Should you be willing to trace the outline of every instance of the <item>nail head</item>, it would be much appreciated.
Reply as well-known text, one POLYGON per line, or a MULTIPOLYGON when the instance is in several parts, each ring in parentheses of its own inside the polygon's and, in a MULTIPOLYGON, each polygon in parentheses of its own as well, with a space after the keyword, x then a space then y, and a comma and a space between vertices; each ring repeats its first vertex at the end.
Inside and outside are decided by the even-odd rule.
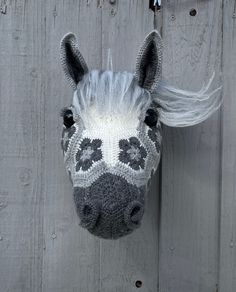
POLYGON ((191 17, 192 16, 196 16, 197 12, 196 9, 192 8, 194 9, 191 9, 189 13, 191 17))
POLYGON ((138 280, 135 282, 135 286, 138 288, 141 288, 142 286, 142 281, 138 280))

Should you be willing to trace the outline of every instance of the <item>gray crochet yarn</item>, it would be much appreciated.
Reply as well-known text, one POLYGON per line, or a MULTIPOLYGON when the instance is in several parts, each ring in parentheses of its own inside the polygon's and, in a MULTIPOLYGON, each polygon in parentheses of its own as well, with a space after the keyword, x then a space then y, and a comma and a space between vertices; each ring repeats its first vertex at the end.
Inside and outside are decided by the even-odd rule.
POLYGON ((144 210, 144 199, 145 187, 141 187, 139 188, 131 184, 128 184, 124 178, 109 173, 105 173, 94 182, 90 187, 84 188, 78 187, 74 188, 74 198, 78 214, 81 220, 81 226, 85 227, 93 234, 105 238, 111 238, 115 239, 121 236, 128 234, 140 226, 140 225, 144 210))
POLYGON ((74 90, 72 105, 62 111, 64 122, 61 144, 66 167, 74 188, 74 199, 81 226, 85 228, 94 235, 108 239, 115 239, 128 234, 140 226, 144 211, 145 198, 150 180, 159 163, 161 148, 161 122, 170 124, 178 126, 189 125, 202 121, 218 108, 220 103, 219 99, 215 97, 218 90, 208 92, 210 84, 197 93, 183 91, 164 84, 160 81, 161 73, 162 46, 161 39, 157 31, 152 31, 145 39, 137 57, 136 73, 89 70, 78 48, 75 36, 70 33, 65 36, 61 43, 61 60, 64 71, 74 90), (188 99, 187 93, 192 97, 188 99))

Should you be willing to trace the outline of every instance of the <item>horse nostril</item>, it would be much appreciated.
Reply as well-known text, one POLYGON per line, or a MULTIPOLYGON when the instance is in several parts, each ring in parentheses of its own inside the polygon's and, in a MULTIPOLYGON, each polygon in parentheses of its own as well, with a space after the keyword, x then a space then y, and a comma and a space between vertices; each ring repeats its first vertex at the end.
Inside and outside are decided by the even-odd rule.
POLYGON ((132 222, 137 222, 137 217, 139 217, 139 215, 141 208, 140 206, 135 206, 132 210, 130 214, 130 218, 132 222))
POLYGON ((79 216, 81 220, 81 225, 86 228, 93 228, 95 225, 97 221, 99 214, 99 204, 96 202, 85 202, 84 204, 80 206, 79 211, 79 216))
POLYGON ((91 206, 87 204, 88 205, 84 205, 83 210, 83 214, 86 218, 87 217, 92 214, 93 210, 91 206))
POLYGON ((143 216, 144 210, 143 204, 142 204, 138 201, 133 201, 127 206, 125 211, 124 214, 124 218, 125 222, 129 228, 134 229, 139 227, 143 216))

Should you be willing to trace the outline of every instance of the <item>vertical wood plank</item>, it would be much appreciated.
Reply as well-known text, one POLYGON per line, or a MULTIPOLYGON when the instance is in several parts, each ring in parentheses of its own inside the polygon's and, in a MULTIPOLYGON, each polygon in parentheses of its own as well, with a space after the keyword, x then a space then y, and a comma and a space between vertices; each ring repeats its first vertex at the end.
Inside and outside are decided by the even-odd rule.
POLYGON ((12 0, 7 2, 6 14, 0 14, 0 33, 1 37, 0 48, 0 134, 1 138, 0 149, 0 284, 0 291, 23 292, 41 291, 42 281, 42 272, 43 224, 42 220, 43 216, 43 178, 42 169, 44 158, 43 152, 44 142, 43 126, 44 128, 43 113, 44 96, 43 89, 43 67, 44 41, 40 32, 45 30, 43 3, 39 1, 12 0))
MULTIPOLYGON (((108 48, 112 51, 114 70, 134 71, 136 53, 144 37, 153 27, 153 15, 145 1, 119 0, 112 4, 108 1, 81 1, 70 0, 36 1, 12 0, 7 2, 7 14, 0 14, 0 113, 1 132, 0 160, 0 291, 21 292, 43 291, 47 292, 94 291, 136 291, 135 281, 142 281, 142 291, 193 292, 217 292, 219 271, 219 292, 233 292, 236 286, 235 273, 236 254, 235 249, 235 158, 235 100, 234 95, 236 62, 234 58, 235 46, 235 8, 234 1, 224 0, 223 53, 224 104, 221 137, 219 112, 201 125, 185 129, 164 128, 164 138, 162 174, 162 197, 160 250, 158 244, 158 174, 154 180, 149 195, 142 227, 127 237, 114 241, 99 240, 78 226, 78 219, 74 208, 71 185, 65 172, 60 147, 61 121, 58 113, 62 107, 71 103, 72 93, 62 72, 59 59, 59 42, 64 33, 72 31, 78 35, 81 50, 90 68, 106 68, 108 48), (160 252, 160 265, 157 261, 160 252), (219 219, 221 229, 219 234, 219 219)), ((164 2, 164 18, 163 35, 165 44, 164 59, 164 75, 175 84, 188 89, 199 89, 214 69, 218 72, 221 58, 221 1, 170 0, 164 2), (198 14, 194 17, 189 15, 190 8, 196 8, 198 14)))
POLYGON ((235 94, 236 88, 236 77, 235 73, 236 63, 235 55, 236 49, 236 20, 235 16, 236 10, 236 5, 235 1, 228 1, 224 1, 223 26, 223 66, 224 102, 222 120, 222 179, 221 202, 221 222, 220 245, 220 271, 219 292, 230 292, 235 291, 236 287, 236 205, 236 184, 235 180, 236 176, 236 114, 235 116, 236 102, 235 94))
POLYGON ((73 93, 62 71, 59 55, 59 49, 60 41, 64 34, 71 31, 77 35, 79 44, 81 51, 90 67, 100 67, 101 59, 101 10, 97 5, 97 1, 76 1, 50 0, 45 3, 47 12, 45 37, 46 39, 46 82, 45 121, 46 125, 45 130, 45 139, 46 143, 45 154, 45 172, 46 178, 45 182, 46 194, 44 202, 45 207, 44 218, 45 247, 43 261, 43 291, 47 292, 98 291, 99 287, 100 251, 99 240, 91 235, 85 230, 78 226, 79 220, 76 214, 72 193, 72 188, 64 166, 62 152, 60 148, 60 141, 62 126, 62 120, 59 114, 62 107, 71 105, 73 93))
MULTIPOLYGON (((115 241, 101 240, 101 268, 100 272, 101 282, 100 291, 105 292, 115 291, 124 292, 137 290, 135 284, 137 280, 143 281, 141 291, 157 291, 158 275, 158 182, 156 177, 153 182, 152 189, 148 196, 145 214, 141 228, 135 231, 130 235, 115 241)), ((134 72, 136 55, 145 35, 153 29, 153 12, 148 9, 148 3, 145 1, 131 1, 121 0, 111 4, 110 1, 105 1, 102 10, 102 51, 103 55, 102 60, 102 68, 107 69, 107 61, 108 49, 110 49, 112 54, 113 66, 113 71, 127 71, 134 72)))
MULTIPOLYGON (((215 292, 217 288, 218 264, 219 209, 220 193, 220 116, 218 112, 207 121, 197 126, 181 129, 164 127, 164 134, 162 172, 162 193, 160 251, 160 291, 177 292, 215 292)), ((204 82, 210 77, 213 70, 219 72, 221 57, 221 22, 222 16, 221 1, 183 1, 170 1, 163 2, 164 9, 163 20, 163 36, 165 44, 163 75, 174 84, 186 89, 196 90, 201 88, 204 82), (197 12, 196 17, 188 14, 193 7, 197 12)))

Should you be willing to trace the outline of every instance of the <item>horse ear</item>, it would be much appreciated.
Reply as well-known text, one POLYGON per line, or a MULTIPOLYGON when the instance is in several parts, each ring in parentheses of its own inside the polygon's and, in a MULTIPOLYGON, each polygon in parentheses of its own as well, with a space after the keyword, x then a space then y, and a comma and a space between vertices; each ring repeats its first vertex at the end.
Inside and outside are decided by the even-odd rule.
POLYGON ((88 68, 84 59, 82 55, 79 50, 75 35, 71 33, 69 33, 65 35, 61 41, 61 50, 60 48, 61 61, 64 72, 75 91, 79 82, 88 71, 88 68))
POLYGON ((138 82, 139 86, 146 89, 151 92, 156 88, 161 74, 162 50, 162 40, 159 34, 156 30, 154 30, 147 35, 141 47, 137 56, 136 62, 136 66, 135 77, 138 82))

